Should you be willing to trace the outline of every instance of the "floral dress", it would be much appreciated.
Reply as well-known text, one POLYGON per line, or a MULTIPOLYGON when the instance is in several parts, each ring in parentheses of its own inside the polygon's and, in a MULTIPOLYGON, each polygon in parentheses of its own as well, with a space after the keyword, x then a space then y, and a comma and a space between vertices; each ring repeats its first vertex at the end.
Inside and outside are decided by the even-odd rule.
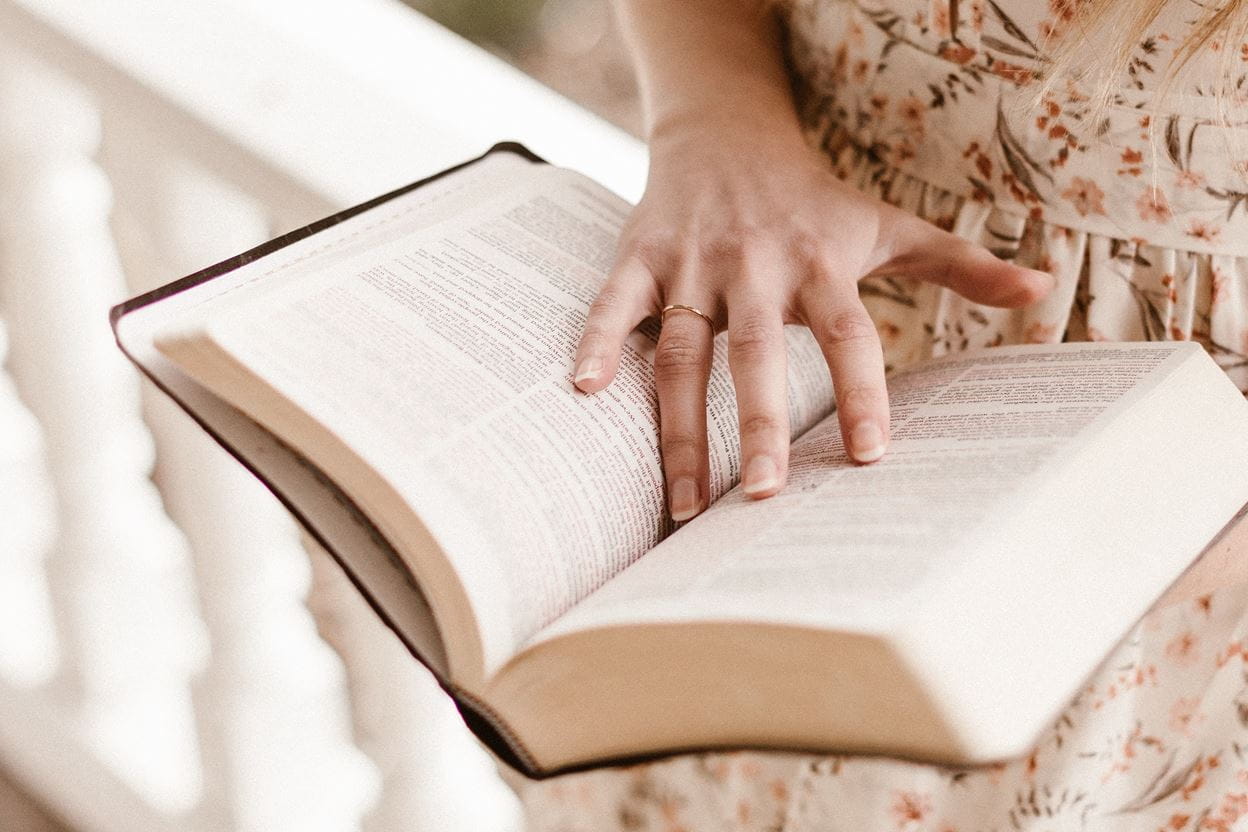
MULTIPOLYGON (((1161 78, 1168 61, 1204 11, 1196 0, 1173 0, 1138 44, 1107 102, 1097 102, 1073 80, 1050 84, 1042 97, 1039 81, 1050 60, 1044 45, 1068 27, 1079 0, 797 0, 784 7, 787 55, 804 130, 842 179, 990 249, 1000 257, 1056 275, 1057 289, 1023 311, 984 308, 932 284, 893 278, 864 280, 859 290, 878 327, 890 367, 969 347, 1025 342, 1190 339, 1202 344, 1243 391, 1248 386, 1248 44, 1213 42, 1168 86, 1161 78), (1215 80, 1231 73, 1222 95, 1215 80)), ((873 758, 749 752, 688 755, 621 769, 603 769, 521 786, 532 832, 694 832, 727 830, 785 832, 989 832, 993 830, 1127 830, 1177 832, 1248 830, 1248 584, 1235 584, 1206 597, 1153 611, 1138 624, 1025 758, 990 768, 958 769, 873 758)))

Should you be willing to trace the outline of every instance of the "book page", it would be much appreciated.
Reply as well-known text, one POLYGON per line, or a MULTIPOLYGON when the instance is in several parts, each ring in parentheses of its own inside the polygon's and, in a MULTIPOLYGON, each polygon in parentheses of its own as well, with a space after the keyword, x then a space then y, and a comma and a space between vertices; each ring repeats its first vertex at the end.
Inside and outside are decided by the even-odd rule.
POLYGON ((734 490, 540 637, 616 623, 733 618, 869 630, 895 617, 962 554, 958 546, 995 514, 1003 513, 1041 468, 1055 464, 1081 440, 1158 384, 1196 345, 1166 344, 1075 344, 1000 348, 932 361, 890 379, 892 442, 884 459, 865 467, 847 462, 835 418, 827 418, 794 444, 788 488, 774 499, 756 503, 734 490))
MULTIPOLYGON (((601 187, 571 172, 551 170, 422 233, 399 239, 206 318, 211 341, 336 436, 396 491, 427 524, 467 591, 481 629, 487 670, 509 657, 517 645, 617 574, 672 531, 664 506, 651 359, 654 329, 633 335, 611 388, 590 397, 571 387, 571 362, 587 310, 608 270, 629 205, 601 187)), ((735 402, 723 343, 717 343, 708 408, 713 497, 735 484, 739 462, 735 402)), ((788 328, 791 418, 795 436, 831 409, 831 386, 820 352, 806 329, 788 328)))
POLYGON ((539 178, 549 167, 509 152, 495 152, 358 214, 259 257, 190 290, 178 292, 161 299, 161 318, 178 316, 166 325, 166 330, 183 329, 199 331, 208 312, 218 315, 227 309, 253 302, 256 298, 296 281, 310 280, 322 270, 396 240, 405 238, 467 211, 505 189, 520 187, 539 178))

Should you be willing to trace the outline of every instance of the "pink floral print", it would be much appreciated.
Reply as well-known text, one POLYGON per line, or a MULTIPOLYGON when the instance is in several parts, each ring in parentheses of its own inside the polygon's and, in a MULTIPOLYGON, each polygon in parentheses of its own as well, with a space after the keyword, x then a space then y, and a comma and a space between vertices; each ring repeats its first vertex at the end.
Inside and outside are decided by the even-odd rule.
MULTIPOLYGON (((1003 311, 971 304, 947 290, 886 276, 864 280, 860 292, 884 338, 888 366, 897 367, 954 349, 1038 340, 1192 340, 1201 343, 1244 391, 1248 388, 1248 91, 1219 100, 1210 79, 1225 70, 1218 53, 1197 54, 1184 86, 1161 90, 1163 69, 1200 11, 1191 0, 1175 0, 1140 42, 1108 103, 1098 110, 1089 92, 1073 81, 1053 81, 1042 98, 1035 90, 1048 61, 1043 44, 1068 27, 1079 0, 1039 3, 993 0, 974 5, 937 0, 792 0, 787 12, 787 45, 801 119, 809 141, 827 155, 835 174, 872 194, 985 246, 1001 257, 1055 274, 1059 287, 1049 298, 1025 310, 1003 311), (851 76, 845 67, 866 65, 851 76)), ((1231 64, 1230 89, 1248 90, 1248 60, 1231 64)))

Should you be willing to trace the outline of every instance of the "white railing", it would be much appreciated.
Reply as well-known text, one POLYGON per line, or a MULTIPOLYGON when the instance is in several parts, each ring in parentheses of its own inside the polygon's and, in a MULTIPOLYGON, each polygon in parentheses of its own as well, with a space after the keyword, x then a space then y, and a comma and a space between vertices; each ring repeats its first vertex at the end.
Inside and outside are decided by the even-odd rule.
POLYGON ((267 238, 471 156, 500 139, 519 139, 553 162, 579 168, 635 200, 645 173, 640 144, 392 0, 0 0, 0 443, 0 766, 75 828, 85 830, 506 830, 520 826, 515 801, 432 682, 381 625, 328 558, 303 539, 277 503, 167 402, 143 385, 112 346, 105 313, 116 300, 197 269, 267 238))

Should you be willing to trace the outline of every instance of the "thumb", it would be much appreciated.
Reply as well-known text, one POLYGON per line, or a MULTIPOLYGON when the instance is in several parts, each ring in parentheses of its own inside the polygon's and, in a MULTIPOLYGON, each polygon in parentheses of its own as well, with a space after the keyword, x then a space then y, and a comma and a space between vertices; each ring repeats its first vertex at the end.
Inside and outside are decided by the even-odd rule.
POLYGON ((995 307, 1011 308, 1027 306, 1045 297, 1056 285, 1056 279, 1047 272, 1021 267, 1000 259, 984 248, 914 217, 909 217, 904 230, 899 228, 893 247, 895 254, 881 270, 926 280, 951 289, 971 301, 995 307))

